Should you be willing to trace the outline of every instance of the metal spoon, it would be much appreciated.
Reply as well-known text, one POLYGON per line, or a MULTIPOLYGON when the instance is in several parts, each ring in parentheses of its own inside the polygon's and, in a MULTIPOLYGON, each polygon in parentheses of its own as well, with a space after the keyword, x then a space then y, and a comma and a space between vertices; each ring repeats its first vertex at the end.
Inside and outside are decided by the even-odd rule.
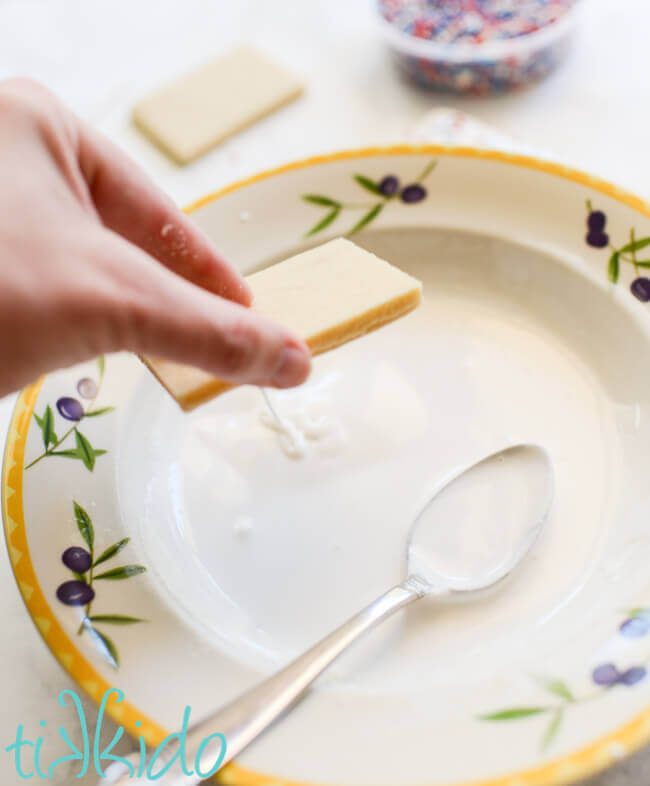
MULTIPOLYGON (((439 602, 462 596, 472 597, 506 578, 529 551, 539 536, 549 512, 553 495, 553 475, 550 460, 545 450, 537 445, 517 445, 491 455, 448 479, 431 497, 413 523, 407 541, 407 577, 343 625, 280 671, 189 730, 186 742, 187 761, 193 761, 203 739, 220 732, 227 742, 219 769, 235 757, 297 701, 316 678, 354 641, 397 611, 426 596, 434 596, 439 602)), ((195 775, 172 775, 170 771, 161 782, 170 786, 194 786, 203 779, 195 775)), ((217 766, 222 751, 203 751, 198 758, 201 772, 207 773, 217 766)), ((133 784, 133 780, 114 770, 119 786, 133 784)), ((169 762, 176 751, 171 747, 164 759, 169 762)), ((162 758, 157 761, 157 772, 163 764, 162 758)))

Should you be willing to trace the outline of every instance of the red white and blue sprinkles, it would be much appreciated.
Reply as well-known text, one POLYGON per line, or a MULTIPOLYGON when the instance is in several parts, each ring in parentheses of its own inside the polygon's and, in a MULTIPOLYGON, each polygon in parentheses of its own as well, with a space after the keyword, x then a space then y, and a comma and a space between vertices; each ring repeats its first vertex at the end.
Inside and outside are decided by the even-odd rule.
POLYGON ((384 20, 397 30, 421 42, 432 42, 432 54, 428 57, 421 52, 409 52, 408 45, 396 51, 402 66, 414 80, 424 85, 480 93, 487 93, 521 85, 541 77, 552 68, 563 53, 565 36, 554 39, 540 47, 535 42, 534 34, 549 29, 572 9, 578 0, 378 0, 379 11, 384 20), (464 59, 440 56, 440 46, 451 48, 459 45, 470 54, 464 59), (502 51, 495 57, 481 53, 484 44, 503 44, 502 51), (508 52, 508 42, 520 41, 530 35, 530 48, 519 47, 508 52))

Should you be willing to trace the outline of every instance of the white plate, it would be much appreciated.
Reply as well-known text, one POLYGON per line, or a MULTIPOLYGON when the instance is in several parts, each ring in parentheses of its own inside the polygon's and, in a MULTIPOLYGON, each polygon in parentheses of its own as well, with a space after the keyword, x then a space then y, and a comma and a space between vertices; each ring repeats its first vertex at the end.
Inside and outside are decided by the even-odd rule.
POLYGON ((649 487, 650 429, 650 327, 643 262, 650 257, 650 210, 640 201, 588 176, 533 159, 468 149, 410 147, 343 153, 299 163, 239 184, 194 205, 193 217, 245 272, 352 229, 366 216, 356 241, 422 279, 425 304, 403 320, 315 360, 313 376, 303 388, 274 395, 281 412, 305 411, 330 418, 340 427, 336 438, 312 444, 304 460, 289 459, 259 418, 263 400, 255 388, 233 390, 190 415, 183 415, 136 359, 122 355, 107 357, 104 374, 96 363, 55 373, 22 393, 10 430, 3 479, 3 508, 10 555, 27 607, 55 655, 98 703, 111 685, 124 690, 125 701, 106 710, 130 731, 153 744, 180 726, 186 704, 198 719, 274 670, 401 577, 403 541, 413 516, 443 474, 511 442, 537 441, 549 449, 556 472, 557 496, 547 531, 530 561, 509 586, 477 604, 438 608, 424 602, 367 639, 336 665, 295 712, 251 747, 223 776, 232 783, 429 784, 552 784, 572 781, 609 764, 650 739, 650 575, 649 487), (73 499, 92 518, 94 557, 126 537, 132 541, 94 571, 93 625, 78 632, 86 608, 60 603, 56 588, 74 578, 60 559, 66 547, 88 547, 73 515, 73 499), (421 179, 425 197, 412 204, 375 194, 372 186, 393 173, 404 186, 421 179), (78 426, 42 459, 49 404, 56 440, 78 426), (125 580, 98 579, 97 574, 129 565, 146 567, 125 580), (607 225, 586 239, 588 210, 604 211, 607 225), (94 404, 76 390, 82 377, 102 383, 94 404), (82 414, 66 397, 88 409, 116 408, 78 422, 62 418, 82 414), (149 620, 119 626, 115 614, 149 620))

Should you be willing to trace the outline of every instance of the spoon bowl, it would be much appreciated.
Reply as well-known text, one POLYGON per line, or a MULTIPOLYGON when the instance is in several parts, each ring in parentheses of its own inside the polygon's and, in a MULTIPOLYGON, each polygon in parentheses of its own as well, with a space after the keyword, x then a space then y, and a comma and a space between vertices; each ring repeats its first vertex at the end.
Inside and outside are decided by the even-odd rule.
POLYGON ((471 593, 487 589, 507 577, 530 550, 539 537, 549 513, 553 496, 553 473, 549 456, 541 446, 521 443, 488 456, 468 468, 449 476, 426 504, 412 525, 407 541, 407 561, 409 577, 417 577, 428 594, 471 593))

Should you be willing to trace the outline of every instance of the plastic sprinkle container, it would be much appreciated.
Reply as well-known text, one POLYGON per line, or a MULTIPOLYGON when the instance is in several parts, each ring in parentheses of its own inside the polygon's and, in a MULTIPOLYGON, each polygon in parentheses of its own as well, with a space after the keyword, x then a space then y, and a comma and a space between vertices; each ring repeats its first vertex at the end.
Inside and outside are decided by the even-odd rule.
POLYGON ((421 86, 456 92, 484 95, 520 87, 542 78, 554 68, 564 55, 575 23, 577 0, 377 0, 380 27, 400 69, 412 80, 421 86))

